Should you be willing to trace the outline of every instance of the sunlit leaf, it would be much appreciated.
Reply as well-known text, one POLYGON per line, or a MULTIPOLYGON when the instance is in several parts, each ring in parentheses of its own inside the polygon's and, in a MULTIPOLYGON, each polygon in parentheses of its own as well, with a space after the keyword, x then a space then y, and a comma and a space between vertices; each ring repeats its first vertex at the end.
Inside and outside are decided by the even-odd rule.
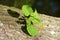
POLYGON ((22 11, 25 16, 29 16, 33 11, 31 7, 28 5, 23 5, 22 10, 22 11))
POLYGON ((40 20, 39 19, 34 17, 30 17, 30 20, 36 24, 40 24, 40 20))
POLYGON ((36 36, 38 32, 36 28, 32 25, 31 24, 29 25, 28 23, 27 28, 27 30, 30 35, 32 36, 36 36))
POLYGON ((30 15, 32 16, 39 19, 39 16, 37 10, 35 8, 35 12, 34 12, 30 15))

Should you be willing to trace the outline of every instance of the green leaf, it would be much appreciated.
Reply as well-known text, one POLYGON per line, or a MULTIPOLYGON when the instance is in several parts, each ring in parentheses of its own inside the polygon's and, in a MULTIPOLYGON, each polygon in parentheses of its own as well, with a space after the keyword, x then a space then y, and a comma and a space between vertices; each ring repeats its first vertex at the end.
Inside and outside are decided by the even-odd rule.
POLYGON ((36 24, 40 24, 40 20, 39 19, 34 17, 30 17, 30 20, 36 24))
POLYGON ((36 36, 38 32, 38 31, 35 27, 30 24, 30 26, 28 23, 27 28, 27 30, 30 35, 32 36, 36 36))
POLYGON ((32 12, 33 14, 33 12, 32 8, 28 5, 23 5, 22 7, 22 11, 25 16, 29 16, 32 12))
POLYGON ((37 10, 35 8, 35 12, 34 12, 30 15, 34 17, 34 18, 38 18, 39 20, 39 16, 37 10))

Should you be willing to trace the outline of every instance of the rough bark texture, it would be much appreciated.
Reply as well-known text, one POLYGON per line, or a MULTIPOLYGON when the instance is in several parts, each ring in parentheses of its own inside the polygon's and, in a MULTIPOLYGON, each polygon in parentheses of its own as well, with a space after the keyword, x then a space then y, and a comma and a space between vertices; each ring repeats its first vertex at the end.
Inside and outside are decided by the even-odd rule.
POLYGON ((41 25, 43 25, 44 29, 45 30, 39 30, 39 34, 37 36, 33 37, 30 36, 24 33, 21 29, 21 24, 19 24, 16 22, 18 19, 19 18, 15 18, 9 15, 7 10, 9 9, 16 12, 20 14, 20 18, 22 15, 22 11, 20 9, 12 7, 8 7, 6 6, 0 5, 0 40, 60 40, 60 18, 52 17, 53 16, 48 16, 43 14, 39 14, 40 16, 41 21, 41 25), (51 33, 52 32, 54 33, 51 33))

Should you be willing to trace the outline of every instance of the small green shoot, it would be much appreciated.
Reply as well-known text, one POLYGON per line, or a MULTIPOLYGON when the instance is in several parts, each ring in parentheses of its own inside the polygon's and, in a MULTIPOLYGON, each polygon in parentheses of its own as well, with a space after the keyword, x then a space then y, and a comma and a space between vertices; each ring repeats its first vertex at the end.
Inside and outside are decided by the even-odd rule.
POLYGON ((40 23, 39 17, 37 11, 36 9, 34 13, 32 9, 29 5, 23 5, 22 7, 22 11, 24 15, 28 17, 30 14, 30 17, 28 18, 26 18, 27 28, 28 33, 32 36, 36 36, 38 33, 38 29, 37 31, 36 27, 32 26, 34 25, 30 23, 33 22, 37 23, 35 24, 40 24, 40 23))

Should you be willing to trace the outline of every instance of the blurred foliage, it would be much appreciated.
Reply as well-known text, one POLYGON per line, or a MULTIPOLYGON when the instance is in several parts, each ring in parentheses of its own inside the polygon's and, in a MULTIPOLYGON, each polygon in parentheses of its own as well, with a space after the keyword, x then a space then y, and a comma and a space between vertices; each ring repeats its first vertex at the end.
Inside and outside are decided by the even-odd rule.
POLYGON ((19 8, 21 8, 23 4, 24 5, 25 4, 32 5, 32 4, 34 0, 0 0, 0 4, 6 5, 9 6, 13 6, 19 8))
POLYGON ((9 6, 13 6, 19 8, 21 8, 23 5, 27 4, 31 6, 32 6, 33 10, 34 9, 36 8, 39 13, 41 13, 52 16, 59 17, 60 17, 60 0, 0 0, 0 4, 9 6))

